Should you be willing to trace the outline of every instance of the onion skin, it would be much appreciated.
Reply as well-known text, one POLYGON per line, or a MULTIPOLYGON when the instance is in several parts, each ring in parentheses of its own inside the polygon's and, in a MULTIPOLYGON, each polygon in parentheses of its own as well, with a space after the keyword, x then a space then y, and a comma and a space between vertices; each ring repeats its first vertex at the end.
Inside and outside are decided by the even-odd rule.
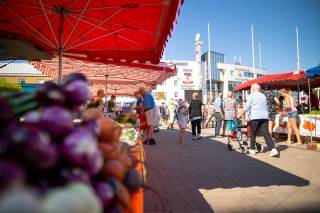
POLYGON ((98 125, 100 126, 100 130, 99 141, 103 143, 117 143, 119 142, 119 138, 122 130, 120 126, 113 121, 112 119, 106 118, 99 118, 97 121, 98 125))
POLYGON ((27 176, 25 169, 18 162, 8 159, 4 159, 0 160, 0 190, 2 190, 7 187, 10 187, 11 185, 20 184, 24 184, 26 180, 27 176))
POLYGON ((61 107, 57 106, 53 106, 46 108, 42 113, 40 123, 43 128, 48 131, 53 138, 59 138, 63 137, 67 134, 72 130, 74 126, 73 122, 73 118, 70 112, 67 110, 61 107))
POLYGON ((100 118, 103 118, 104 116, 104 115, 100 109, 95 108, 91 108, 86 110, 85 110, 83 115, 83 119, 84 121, 89 120, 96 120, 100 118))
POLYGON ((77 106, 79 106, 87 102, 87 101, 90 97, 90 89, 87 83, 83 81, 79 80, 76 80, 66 85, 63 90, 66 97, 66 107, 71 108, 77 106))
POLYGON ((103 169, 103 173, 107 176, 111 176, 116 178, 116 179, 120 181, 124 180, 125 174, 126 173, 124 165, 119 162, 120 161, 114 160, 111 160, 107 161, 103 169))
POLYGON ((94 188, 103 205, 104 208, 108 208, 113 201, 115 197, 115 192, 112 186, 107 182, 104 182, 101 181, 94 183, 94 188))

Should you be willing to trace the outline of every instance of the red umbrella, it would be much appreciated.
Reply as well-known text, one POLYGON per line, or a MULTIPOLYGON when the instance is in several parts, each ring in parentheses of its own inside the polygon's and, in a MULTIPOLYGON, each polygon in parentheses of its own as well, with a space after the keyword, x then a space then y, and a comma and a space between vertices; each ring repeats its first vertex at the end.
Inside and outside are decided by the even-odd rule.
MULTIPOLYGON (((168 37, 173 29, 175 19, 183 0, 128 0, 110 1, 102 0, 98 1, 88 0, 77 1, 73 0, 0 0, 0 31, 16 33, 26 39, 35 43, 51 53, 58 54, 59 56, 74 57, 93 61, 97 60, 105 62, 110 60, 117 61, 124 60, 127 62, 138 60, 143 63, 147 61, 158 64, 168 37)), ((62 63, 59 63, 59 78, 61 77, 62 63)))
POLYGON ((297 71, 295 72, 291 72, 275 74, 262 76, 262 77, 251 80, 237 86, 235 88, 236 91, 247 89, 253 84, 258 84, 262 86, 263 87, 269 87, 275 89, 287 88, 296 89, 298 85, 298 80, 300 85, 305 77, 305 71, 297 71))

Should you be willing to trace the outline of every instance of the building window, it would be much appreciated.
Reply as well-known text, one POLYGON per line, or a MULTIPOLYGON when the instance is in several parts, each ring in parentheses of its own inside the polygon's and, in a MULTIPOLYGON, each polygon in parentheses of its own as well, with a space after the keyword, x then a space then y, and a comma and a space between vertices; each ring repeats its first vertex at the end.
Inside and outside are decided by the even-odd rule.
POLYGON ((234 88, 239 85, 241 84, 241 82, 235 81, 229 81, 228 86, 228 90, 230 91, 234 91, 234 88))
POLYGON ((25 84, 25 82, 26 84, 25 79, 18 79, 19 84, 25 84))
POLYGON ((174 92, 174 97, 177 98, 178 98, 178 92, 174 92))
POLYGON ((42 79, 41 79, 37 79, 37 83, 40 84, 42 84, 46 81, 42 79))
POLYGON ((261 74, 257 74, 257 78, 263 77, 263 75, 261 74))
POLYGON ((230 75, 233 76, 234 76, 234 70, 231 70, 230 75))
POLYGON ((174 86, 178 86, 178 80, 174 80, 174 86))
POLYGON ((253 73, 249 72, 244 72, 244 77, 248 77, 253 78, 254 77, 253 73))

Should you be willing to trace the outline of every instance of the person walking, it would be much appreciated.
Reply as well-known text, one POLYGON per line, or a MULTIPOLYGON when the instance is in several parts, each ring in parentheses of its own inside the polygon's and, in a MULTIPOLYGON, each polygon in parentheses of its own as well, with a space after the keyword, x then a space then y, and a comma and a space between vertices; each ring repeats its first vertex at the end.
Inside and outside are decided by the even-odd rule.
POLYGON ((140 87, 138 91, 138 93, 142 96, 143 100, 143 104, 142 102, 144 112, 146 117, 147 125, 146 131, 147 135, 147 138, 144 143, 148 145, 152 145, 156 144, 154 137, 154 133, 155 117, 156 117, 154 107, 155 109, 155 102, 153 96, 142 87, 140 87))
POLYGON ((213 126, 214 118, 214 106, 212 102, 213 101, 209 99, 207 104, 208 108, 208 115, 207 120, 205 126, 207 129, 209 126, 210 123, 212 128, 215 126, 213 126))
POLYGON ((207 104, 203 104, 202 109, 203 109, 202 112, 203 110, 202 114, 202 118, 201 127, 204 128, 206 127, 206 123, 209 118, 208 115, 209 115, 208 108, 208 102, 207 104))
POLYGON ((271 136, 273 135, 273 128, 275 124, 276 110, 277 105, 281 104, 280 103, 279 99, 277 98, 271 90, 265 90, 261 92, 266 96, 268 109, 269 120, 268 125, 268 129, 271 136))
POLYGON ((110 99, 110 100, 107 101, 107 107, 108 117, 112 118, 110 119, 115 119, 116 115, 115 113, 116 111, 116 101, 115 103, 116 96, 114 95, 112 95, 110 99))
POLYGON ((168 106, 168 110, 169 114, 168 115, 168 124, 167 129, 173 129, 173 127, 175 116, 175 111, 174 100, 172 99, 170 99, 168 106))
POLYGON ((193 140, 201 139, 201 126, 202 112, 202 108, 203 104, 201 100, 198 99, 199 93, 195 92, 192 95, 192 99, 189 106, 189 119, 191 122, 193 139, 192 137, 192 141, 193 140))
POLYGON ((269 154, 270 157, 279 157, 280 153, 275 147, 274 141, 273 141, 269 131, 268 132, 268 127, 269 117, 268 112, 267 99, 265 95, 260 92, 260 86, 257 84, 253 84, 251 87, 251 94, 247 97, 247 101, 243 109, 243 113, 250 111, 250 136, 251 134, 250 141, 250 149, 248 150, 249 154, 256 154, 255 148, 256 146, 256 137, 260 129, 266 142, 268 150, 271 150, 269 154))
POLYGON ((167 123, 167 108, 164 102, 162 102, 162 103, 159 108, 160 108, 161 119, 161 123, 162 125, 166 125, 167 123))
POLYGON ((180 130, 179 144, 182 145, 186 144, 185 143, 185 130, 187 126, 188 112, 187 106, 185 101, 181 99, 178 101, 179 107, 177 112, 178 118, 178 123, 180 130))
POLYGON ((223 117, 224 119, 223 107, 222 94, 220 92, 216 97, 213 106, 215 121, 215 132, 214 137, 220 136, 221 137, 223 136, 221 135, 220 135, 220 131, 222 123, 223 117))
POLYGON ((223 104, 224 118, 225 121, 227 126, 227 131, 229 135, 232 133, 232 128, 233 122, 237 123, 237 103, 235 99, 233 99, 233 92, 229 91, 227 95, 227 99, 225 100, 223 104))
POLYGON ((294 100, 291 94, 291 91, 285 89, 281 89, 280 92, 280 93, 284 98, 284 113, 288 115, 288 134, 287 143, 290 144, 292 143, 291 138, 292 132, 292 128, 297 138, 298 145, 302 145, 303 144, 301 140, 300 133, 297 124, 297 117, 298 115, 294 100))

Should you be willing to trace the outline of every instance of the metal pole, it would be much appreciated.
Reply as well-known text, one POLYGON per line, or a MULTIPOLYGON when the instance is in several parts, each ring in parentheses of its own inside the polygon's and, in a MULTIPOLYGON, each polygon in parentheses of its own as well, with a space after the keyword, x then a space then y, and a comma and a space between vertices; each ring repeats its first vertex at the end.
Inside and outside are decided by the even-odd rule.
POLYGON ((107 114, 108 116, 108 107, 107 92, 107 84, 109 75, 107 74, 105 75, 106 79, 106 84, 105 99, 105 109, 104 107, 105 116, 108 117, 107 114))
MULTIPOLYGON (((311 97, 310 99, 311 95, 310 80, 308 77, 308 85, 309 95, 308 99, 309 105, 309 121, 311 125, 311 97)), ((311 128, 309 129, 310 133, 310 139, 311 141, 310 140, 311 144, 313 142, 312 131, 311 133, 311 128)))
POLYGON ((64 12, 62 9, 60 12, 60 19, 58 31, 59 35, 59 45, 58 49, 59 65, 58 80, 58 84, 61 84, 62 76, 62 56, 63 52, 62 41, 63 28, 64 18, 64 12))
POLYGON ((260 66, 258 67, 262 68, 262 64, 261 59, 262 61, 261 56, 261 51, 260 42, 258 43, 259 51, 259 64, 260 66))
POLYGON ((62 50, 60 47, 58 51, 59 62, 59 66, 58 79, 58 84, 61 84, 62 76, 62 50))
POLYGON ((252 44, 252 61, 253 59, 252 63, 253 61, 252 67, 254 72, 255 65, 254 52, 254 37, 253 26, 251 23, 251 30, 252 44))
POLYGON ((209 72, 208 72, 210 76, 209 77, 209 81, 210 85, 209 86, 210 93, 210 97, 211 101, 213 99, 212 94, 212 77, 211 62, 211 48, 210 44, 211 46, 210 39, 210 25, 208 22, 208 68, 209 72))
MULTIPOLYGON (((299 80, 297 80, 298 92, 298 106, 301 107, 300 93, 300 84, 299 80)), ((302 106, 302 108, 302 113, 304 110, 302 106)))
POLYGON ((297 52, 297 69, 299 72, 300 68, 300 62, 299 47, 299 38, 298 27, 296 27, 296 38, 297 52))

